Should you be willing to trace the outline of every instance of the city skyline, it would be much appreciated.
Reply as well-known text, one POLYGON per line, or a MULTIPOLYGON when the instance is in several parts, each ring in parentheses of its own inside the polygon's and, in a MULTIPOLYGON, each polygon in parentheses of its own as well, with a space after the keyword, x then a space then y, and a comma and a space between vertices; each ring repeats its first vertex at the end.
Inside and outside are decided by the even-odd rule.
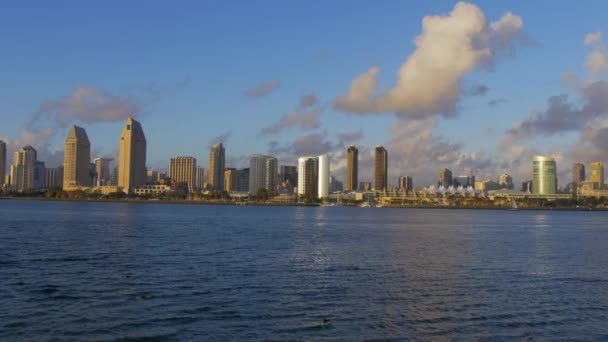
MULTIPOLYGON (((7 156, 27 145, 35 146, 48 167, 58 167, 63 159, 63 141, 72 124, 86 128, 92 147, 92 158, 105 157, 119 160, 114 131, 131 115, 145 122, 150 142, 147 167, 167 172, 169 159, 178 154, 195 156, 205 166, 209 146, 222 141, 227 148, 226 167, 246 168, 250 155, 258 153, 276 156, 281 164, 295 165, 299 155, 329 154, 333 175, 344 181, 346 147, 354 143, 359 149, 359 181, 373 181, 373 148, 380 143, 390 151, 388 184, 397 184, 399 175, 410 174, 416 184, 434 184, 437 169, 448 168, 456 175, 465 175, 469 169, 478 169, 482 178, 493 178, 505 172, 513 176, 515 185, 531 179, 529 161, 535 154, 554 156, 560 166, 608 160, 603 138, 606 127, 607 106, 597 100, 605 93, 605 24, 597 9, 562 6, 550 17, 539 15, 544 9, 536 4, 480 3, 388 3, 381 6, 356 6, 340 12, 340 19, 330 14, 339 9, 338 4, 327 4, 328 13, 319 15, 318 27, 304 29, 282 25, 301 13, 302 8, 277 6, 263 35, 254 36, 243 46, 230 45, 231 38, 246 31, 246 19, 229 33, 215 19, 199 25, 203 8, 183 9, 151 6, 151 11, 167 12, 170 21, 179 18, 191 28, 165 28, 165 35, 157 35, 153 17, 144 15, 138 28, 131 25, 128 19, 133 7, 115 15, 116 26, 127 34, 115 42, 124 48, 115 67, 107 65, 111 29, 76 5, 64 13, 41 5, 28 15, 21 15, 25 8, 8 7, 0 24, 8 33, 15 18, 22 18, 19 27, 28 26, 19 36, 34 41, 51 36, 58 46, 46 46, 50 65, 61 56, 80 61, 60 74, 35 62, 39 51, 21 45, 13 38, 8 39, 6 79, 17 79, 16 85, 3 87, 5 100, 0 102, 0 140, 7 142, 7 156), (480 53, 460 56, 461 67, 451 63, 460 45, 441 52, 449 58, 432 61, 450 71, 449 78, 437 78, 433 67, 417 70, 429 78, 413 79, 426 102, 412 102, 408 86, 401 81, 413 75, 410 64, 423 59, 426 50, 442 39, 442 32, 421 25, 423 18, 433 17, 448 25, 459 22, 469 22, 467 34, 489 37, 487 48, 494 59, 480 53), (192 31, 202 35, 219 34, 220 39, 214 40, 212 52, 192 45, 192 31), (84 31, 97 36, 98 47, 82 41, 82 47, 71 44, 84 19, 87 25, 84 31), (565 33, 555 33, 551 25, 574 13, 580 22, 565 33), (285 47, 272 54, 278 63, 270 63, 256 46, 267 40, 285 47), (355 84, 379 94, 384 87, 390 96, 371 101, 368 93, 352 91, 355 84), (65 23, 65 30, 41 25, 47 15, 65 23), (154 56, 168 36, 172 37, 168 50, 142 64, 138 58, 154 56), (134 37, 144 38, 139 50, 128 48, 134 37), (196 63, 169 52, 187 50, 196 63), (357 32, 355 41, 339 40, 345 33, 357 32), (538 62, 544 55, 560 55, 560 59, 538 62), (361 21, 374 27, 372 36, 361 27, 361 21), (433 79, 434 92, 425 93, 428 79, 433 79), (302 38, 296 43, 280 38, 284 36, 302 38), (321 40, 310 39, 320 32, 327 33, 321 40), (367 17, 376 17, 401 18, 379 21, 367 17), (270 27, 284 27, 283 33, 274 32, 270 27)), ((265 14, 265 10, 245 4, 230 15, 244 20, 252 13, 265 14)), ((571 167, 558 167, 558 179, 570 179, 571 167)), ((216 14, 231 17, 221 6, 216 14)), ((606 4, 596 1, 595 8, 606 8, 606 4)), ((467 47, 468 41, 453 40, 467 47)))

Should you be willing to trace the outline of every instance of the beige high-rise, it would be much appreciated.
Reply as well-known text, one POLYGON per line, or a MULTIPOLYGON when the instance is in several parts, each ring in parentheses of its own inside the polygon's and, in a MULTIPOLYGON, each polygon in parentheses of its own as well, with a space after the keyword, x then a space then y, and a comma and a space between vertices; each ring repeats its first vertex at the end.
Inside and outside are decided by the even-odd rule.
POLYGON ((595 189, 602 189, 604 185, 604 171, 603 162, 592 162, 590 164, 589 181, 592 182, 595 189))
POLYGON ((225 150, 222 143, 218 143, 212 147, 209 153, 208 178, 208 182, 211 187, 215 190, 224 190, 224 182, 225 160, 225 150))
POLYGON ((347 159, 346 174, 346 178, 345 191, 353 191, 357 190, 358 180, 358 150, 354 145, 350 145, 347 149, 347 159))
POLYGON ((182 183, 187 185, 188 191, 193 192, 195 187, 196 177, 196 160, 194 157, 186 156, 179 156, 170 159, 170 178, 178 184, 182 183))
POLYGON ((374 188, 377 191, 382 191, 388 189, 388 153, 386 149, 382 145, 378 145, 375 149, 375 170, 374 181, 375 179, 374 188))
POLYGON ((124 192, 129 193, 136 187, 141 186, 146 184, 147 175, 146 170, 146 139, 141 124, 129 116, 126 122, 121 134, 119 146, 118 175, 118 186, 122 188, 124 192))
POLYGON ((13 190, 20 192, 24 192, 32 190, 35 190, 35 182, 34 180, 35 166, 37 158, 37 151, 32 146, 28 145, 15 152, 12 166, 11 167, 11 186, 13 190))
POLYGON ((63 188, 67 190, 82 187, 92 186, 92 178, 90 172, 90 143, 86 132, 83 128, 76 126, 72 126, 65 140, 64 153, 64 165, 63 188))
POLYGON ((238 190, 238 176, 237 169, 235 168, 226 168, 224 172, 224 190, 228 192, 234 192, 238 190))
POLYGON ((0 188, 1 188, 5 181, 6 173, 5 175, 6 169, 7 154, 6 143, 1 140, 0 141, 0 188))

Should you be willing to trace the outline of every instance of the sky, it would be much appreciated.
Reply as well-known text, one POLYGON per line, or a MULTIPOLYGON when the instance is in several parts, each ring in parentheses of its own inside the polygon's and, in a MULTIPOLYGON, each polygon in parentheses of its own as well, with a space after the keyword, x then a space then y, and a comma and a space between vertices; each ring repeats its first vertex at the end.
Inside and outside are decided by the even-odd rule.
POLYGON ((294 165, 298 156, 330 153, 332 176, 345 180, 345 147, 354 143, 359 149, 359 181, 372 181, 374 147, 382 143, 389 151, 389 183, 396 184, 398 175, 413 175, 414 187, 436 183, 439 169, 447 166, 456 176, 475 171, 478 179, 496 179, 503 171, 513 175, 516 184, 531 179, 531 157, 537 153, 556 157, 561 187, 571 181, 572 162, 608 161, 608 54, 605 17, 607 2, 503 1, 456 2, 440 1, 330 1, 284 2, 262 1, 107 1, 92 3, 73 1, 24 1, 0 4, 0 139, 8 143, 9 153, 31 143, 49 168, 62 164, 64 139, 71 124, 85 127, 91 143, 92 157, 117 157, 119 135, 126 118, 131 115, 142 123, 148 142, 148 168, 167 169, 170 158, 179 155, 194 156, 206 168, 210 145, 222 141, 226 147, 227 167, 245 167, 251 154, 260 153, 275 155, 281 164, 294 165))

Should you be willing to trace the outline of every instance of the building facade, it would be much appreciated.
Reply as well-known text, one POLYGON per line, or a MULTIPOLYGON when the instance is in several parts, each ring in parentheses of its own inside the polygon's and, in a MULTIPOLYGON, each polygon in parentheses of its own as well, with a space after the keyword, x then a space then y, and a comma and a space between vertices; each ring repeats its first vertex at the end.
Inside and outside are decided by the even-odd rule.
POLYGON ((555 158, 543 156, 535 156, 533 159, 533 169, 532 192, 535 194, 547 195, 548 194, 556 194, 557 190, 557 176, 556 163, 555 158))
POLYGON ((130 117, 126 121, 121 134, 119 145, 118 178, 117 185, 122 188, 124 192, 129 193, 136 187, 144 186, 147 180, 146 159, 147 147, 147 143, 143 129, 139 122, 130 117))
POLYGON ((195 185, 196 181, 196 158, 189 156, 178 156, 170 159, 170 177, 179 187, 186 188, 189 192, 193 192, 196 187, 195 185))
POLYGON ((201 166, 197 166, 196 169, 195 185, 196 189, 201 190, 202 190, 205 182, 204 177, 205 179, 205 169, 201 166))
POLYGON ((7 151, 6 144, 4 141, 0 140, 0 188, 2 188, 2 186, 5 182, 6 177, 7 161, 7 151))
POLYGON ((224 190, 228 192, 234 192, 238 191, 238 172, 236 168, 226 168, 224 172, 224 190))
POLYGON ((510 190, 514 189, 513 180, 511 176, 508 174, 504 173, 499 176, 498 181, 500 188, 505 189, 510 189, 510 190))
POLYGON ((330 169, 329 158, 327 154, 324 155, 303 157, 298 158, 298 195, 302 196, 320 198, 320 199, 329 197, 330 183, 330 169))
POLYGON ((14 153, 13 163, 11 166, 10 179, 11 177, 11 188, 16 191, 20 192, 35 191, 34 176, 37 158, 37 151, 32 146, 28 145, 19 150, 14 153))
POLYGON ((386 149, 382 145, 378 145, 375 149, 375 156, 374 179, 374 189, 377 191, 383 191, 387 189, 388 185, 388 153, 386 149))
POLYGON ((225 159, 225 149, 222 143, 214 144, 209 153, 208 176, 208 183, 213 189, 221 191, 224 187, 224 181, 225 159))
POLYGON ((249 177, 249 195, 256 195, 261 188, 266 189, 271 194, 275 194, 277 189, 278 167, 278 162, 275 157, 263 155, 254 155, 250 158, 249 177))
POLYGON ((46 168, 45 187, 45 188, 49 189, 54 188, 63 188, 63 175, 64 173, 63 166, 59 166, 61 167, 53 168, 46 168))
POLYGON ((353 191, 357 190, 358 180, 358 150, 354 145, 350 145, 347 149, 347 157, 346 174, 346 178, 345 191, 353 191))
POLYGON ((238 180, 237 184, 239 193, 240 192, 245 192, 249 193, 250 172, 250 168, 246 168, 238 170, 238 180))
POLYGON ((400 177, 399 178, 399 191, 403 191, 408 192, 413 191, 413 186, 412 177, 410 176, 402 176, 400 177))
POLYGON ((604 186, 604 169, 603 162, 593 162, 590 164, 589 177, 589 182, 593 182, 594 189, 599 190, 603 188, 604 186))
POLYGON ((110 165, 113 159, 109 158, 94 158, 95 170, 95 175, 94 186, 104 186, 111 185, 111 171, 110 165))
POLYGON ((580 163, 575 163, 573 166, 573 175, 572 182, 577 185, 585 181, 585 168, 584 164, 580 163))
POLYGON ((438 187, 444 187, 446 188, 452 185, 452 173, 449 169, 445 168, 444 168, 439 171, 438 183, 438 187))
POLYGON ((280 165, 280 171, 281 185, 287 189, 291 192, 293 191, 293 188, 297 186, 298 177, 297 166, 280 165))
POLYGON ((82 187, 88 187, 92 186, 92 181, 90 171, 90 143, 86 132, 83 128, 76 126, 72 126, 65 140, 64 153, 64 164, 63 189, 67 190, 82 187))

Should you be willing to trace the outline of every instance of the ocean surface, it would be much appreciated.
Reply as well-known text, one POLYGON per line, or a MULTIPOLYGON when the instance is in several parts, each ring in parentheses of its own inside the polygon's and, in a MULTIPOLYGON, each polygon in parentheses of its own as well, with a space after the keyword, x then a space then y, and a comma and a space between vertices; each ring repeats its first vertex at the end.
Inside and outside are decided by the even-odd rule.
POLYGON ((0 341, 183 341, 258 341, 461 340, 608 340, 608 212, 457 210, 362 208, 246 207, 186 205, 19 201, 1 200, 0 205, 0 341))

